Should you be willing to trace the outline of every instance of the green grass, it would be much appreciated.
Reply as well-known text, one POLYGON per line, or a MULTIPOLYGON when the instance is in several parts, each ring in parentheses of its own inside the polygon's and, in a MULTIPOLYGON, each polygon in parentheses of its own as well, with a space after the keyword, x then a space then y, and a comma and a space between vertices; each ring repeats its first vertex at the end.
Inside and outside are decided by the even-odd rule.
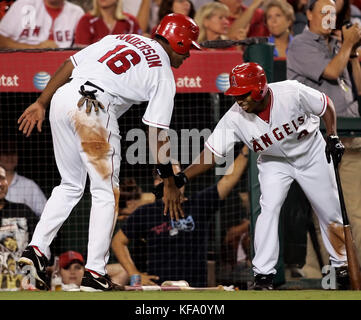
POLYGON ((32 292, 28 291, 12 292, 0 292, 0 300, 144 300, 233 300, 361 300, 361 291, 339 291, 317 290, 276 290, 272 291, 246 291, 224 292, 219 291, 199 292, 160 292, 156 291, 150 292, 98 292, 94 293, 76 292, 32 292))

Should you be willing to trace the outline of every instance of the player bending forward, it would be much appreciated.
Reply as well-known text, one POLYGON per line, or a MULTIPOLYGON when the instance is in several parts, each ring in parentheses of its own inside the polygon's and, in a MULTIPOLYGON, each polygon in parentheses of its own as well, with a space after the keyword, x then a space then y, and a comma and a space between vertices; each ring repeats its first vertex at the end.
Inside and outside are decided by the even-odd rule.
MULTIPOLYGON (((158 27, 154 40, 134 34, 110 35, 71 56, 56 73, 35 103, 28 107, 19 119, 20 128, 28 137, 36 124, 40 132, 47 107, 51 100, 50 113, 50 121, 56 162, 61 178, 61 184, 54 188, 42 214, 31 241, 19 261, 20 265, 30 265, 34 276, 43 287, 49 286, 45 270, 50 256, 49 246, 60 228, 82 196, 88 174, 91 182, 90 189, 92 197, 92 205, 90 214, 88 246, 86 269, 80 288, 83 291, 102 291, 116 289, 104 270, 109 256, 109 248, 118 211, 119 188, 120 144, 119 129, 117 119, 133 105, 149 100, 148 105, 142 120, 157 137, 159 131, 168 129, 171 119, 176 88, 173 73, 171 67, 178 68, 189 55, 190 48, 201 49, 196 42, 200 30, 193 20, 181 14, 171 14, 162 19, 158 27)), ((167 175, 170 163, 161 165, 167 159, 158 157, 158 152, 165 142, 156 140, 152 149, 159 169, 166 181, 164 189, 164 211, 178 219, 178 213, 183 213, 180 203, 180 192, 175 185, 173 177, 167 175)))
POLYGON ((275 266, 279 255, 278 227, 280 210, 293 180, 298 182, 307 196, 319 219, 323 241, 329 253, 331 264, 336 268, 339 278, 347 281, 348 276, 346 267, 347 261, 345 248, 341 213, 336 182, 331 162, 331 157, 340 162, 344 149, 337 136, 335 110, 332 102, 326 95, 295 81, 285 81, 268 84, 264 70, 257 63, 245 63, 235 67, 230 74, 230 87, 225 94, 235 97, 236 102, 218 123, 214 131, 206 142, 206 146, 196 161, 185 169, 181 175, 176 177, 176 183, 192 179, 215 165, 215 157, 223 157, 237 141, 243 141, 250 149, 259 154, 257 163, 259 171, 261 213, 256 221, 254 242, 255 254, 252 264, 255 275, 254 290, 273 290, 273 279, 276 272, 275 266), (325 123, 327 136, 326 143, 319 130, 320 116, 325 123))

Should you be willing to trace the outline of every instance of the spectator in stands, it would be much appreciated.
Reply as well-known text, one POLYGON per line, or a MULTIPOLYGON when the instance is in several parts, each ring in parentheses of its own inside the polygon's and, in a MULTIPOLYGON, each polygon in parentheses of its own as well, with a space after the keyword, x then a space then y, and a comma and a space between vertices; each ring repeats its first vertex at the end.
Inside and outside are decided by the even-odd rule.
POLYGON ((294 36, 299 34, 303 32, 304 29, 307 24, 307 18, 306 13, 308 0, 288 0, 288 2, 292 5, 295 15, 295 19, 293 24, 293 28, 292 28, 294 36))
POLYGON ((66 251, 59 256, 59 263, 60 273, 62 280, 63 288, 67 289, 68 288, 80 288, 81 281, 84 274, 84 269, 85 271, 84 265, 85 265, 83 256, 79 252, 73 251, 66 251))
POLYGON ((102 38, 107 35, 114 34, 141 34, 142 32, 139 26, 137 19, 133 16, 123 11, 122 6, 122 0, 93 0, 93 8, 91 12, 85 14, 80 20, 76 29, 75 40, 75 45, 78 47, 85 47, 100 40, 102 38))
MULTIPOLYGON (((230 23, 228 18, 230 14, 230 12, 227 6, 219 2, 211 2, 200 7, 195 16, 195 20, 200 28, 200 32, 198 40, 200 42, 208 40, 228 39, 228 34, 230 27, 230 23)), ((247 37, 246 30, 243 30, 243 36, 240 30, 239 40, 244 39, 247 37)), ((232 46, 226 50, 239 50, 242 48, 239 46, 232 46)), ((205 50, 218 50, 216 49, 204 49, 205 50)))
POLYGON ((158 13, 161 0, 123 0, 123 10, 131 14, 137 18, 140 27, 143 33, 143 35, 148 36, 150 35, 150 30, 152 30, 154 26, 158 24, 158 13))
POLYGON ((194 18, 196 12, 193 4, 191 0, 162 0, 159 7, 158 14, 158 18, 157 25, 152 29, 151 34, 153 35, 156 29, 159 22, 160 21, 167 15, 171 13, 177 13, 185 15, 194 18))
MULTIPOLYGON (((333 8, 333 16, 336 12, 335 2, 328 0, 310 0, 307 13, 309 27, 304 30, 302 34, 294 38, 289 48, 287 58, 287 79, 294 79, 323 92, 333 100, 338 117, 359 117, 359 104, 361 93, 361 71, 359 58, 356 50, 361 41, 361 28, 356 24, 349 28, 342 27, 343 42, 333 36, 332 32, 336 25, 335 21, 325 20, 322 11, 323 7, 333 8), (349 65, 351 73, 347 70, 349 65)), ((361 256, 361 200, 360 196, 361 182, 361 138, 341 138, 346 149, 340 165, 340 173, 346 205, 355 236, 355 243, 360 260, 361 256)), ((308 250, 307 254, 312 252, 308 250)))
POLYGON ((195 9, 193 4, 191 0, 162 0, 160 6, 159 10, 158 21, 162 20, 163 17, 171 13, 178 13, 194 18, 195 13, 195 9))
POLYGON ((269 38, 269 42, 275 44, 274 53, 274 57, 281 57, 285 59, 289 45, 293 39, 292 32, 292 26, 295 19, 294 12, 292 6, 287 2, 283 0, 271 0, 267 5, 265 9, 266 24, 271 36, 269 38))
MULTIPOLYGON (((349 0, 337 0, 335 1, 336 7, 336 28, 337 29, 333 30, 333 35, 338 38, 339 41, 342 41, 342 26, 346 24, 352 23, 353 24, 357 23, 361 28, 361 11, 356 7, 352 5, 351 5, 349 0)), ((357 49, 360 55, 360 52, 361 54, 360 47, 357 49)))
POLYGON ((230 24, 228 20, 228 17, 230 13, 227 6, 219 2, 210 2, 200 7, 197 11, 195 16, 195 20, 198 25, 200 29, 199 37, 198 38, 198 42, 202 42, 206 40, 210 40, 227 39, 227 35, 229 30, 230 24))
POLYGON ((260 8, 263 4, 264 0, 254 0, 248 7, 243 5, 242 1, 236 0, 219 0, 219 2, 223 3, 229 7, 230 13, 229 20, 231 24, 230 31, 229 29, 228 37, 233 40, 243 40, 244 34, 246 31, 247 37, 268 36, 269 33, 265 24, 264 13, 262 9, 260 8))
MULTIPOLYGON (((130 276, 134 274, 141 274, 142 285, 161 283, 168 280, 186 280, 191 286, 202 287, 207 286, 207 261, 209 225, 214 217, 215 212, 222 206, 224 200, 238 182, 248 164, 246 154, 248 149, 244 147, 224 176, 217 183, 194 194, 183 202, 185 217, 176 222, 161 214, 163 205, 160 200, 138 208, 131 214, 115 235, 112 242, 112 248, 118 260, 130 276), (129 242, 142 238, 146 246, 144 255, 146 259, 146 269, 139 271, 138 263, 133 261, 129 253, 128 246, 129 242)), ((173 168, 174 172, 180 171, 179 167, 177 171, 173 168)))
POLYGON ((6 177, 6 170, 0 165, 0 276, 2 279, 1 288, 12 290, 20 288, 20 280, 19 275, 14 264, 20 256, 22 252, 27 245, 30 237, 31 237, 36 225, 38 219, 36 216, 26 205, 10 202, 5 199, 8 191, 8 183, 6 177))
POLYGON ((325 29, 323 24, 322 7, 328 5, 332 7, 336 10, 335 3, 331 0, 311 0, 307 15, 309 23, 309 28, 305 29, 302 34, 294 38, 288 50, 287 71, 287 78, 297 80, 307 85, 322 91, 334 101, 336 111, 338 116, 353 117, 359 117, 357 100, 352 93, 352 84, 350 76, 346 66, 350 62, 352 66, 352 72, 358 95, 361 95, 361 70, 356 50, 361 39, 361 29, 358 25, 354 25, 350 28, 343 27, 342 30, 344 40, 342 44, 336 39, 332 37, 332 24, 328 24, 329 28, 325 29))
POLYGON ((21 49, 46 48, 68 48, 73 45, 75 29, 79 20, 84 13, 82 8, 65 0, 16 0, 12 5, 0 23, 0 48, 21 49))
POLYGON ((38 216, 40 216, 47 200, 40 187, 32 180, 20 175, 15 171, 18 164, 18 151, 15 142, 2 139, 0 143, 0 164, 6 171, 6 177, 8 184, 8 190, 6 200, 16 203, 22 203, 26 205, 38 216))

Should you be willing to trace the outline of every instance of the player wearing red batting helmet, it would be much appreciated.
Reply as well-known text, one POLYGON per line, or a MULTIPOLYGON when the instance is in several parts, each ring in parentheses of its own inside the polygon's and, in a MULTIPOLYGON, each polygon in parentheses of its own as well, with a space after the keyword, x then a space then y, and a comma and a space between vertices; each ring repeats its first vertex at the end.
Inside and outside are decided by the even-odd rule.
POLYGON ((348 276, 345 272, 347 260, 343 235, 336 247, 331 235, 343 228, 336 181, 331 160, 337 165, 341 160, 344 148, 337 135, 336 124, 336 113, 332 101, 323 93, 304 85, 300 82, 287 80, 268 84, 265 73, 261 66, 255 63, 244 63, 233 68, 230 74, 230 87, 224 94, 234 96, 236 101, 221 119, 207 140, 204 149, 195 162, 185 169, 179 181, 187 182, 216 165, 216 157, 225 157, 233 148, 235 143, 241 141, 258 154, 257 165, 261 195, 260 200, 261 213, 257 218, 254 235, 255 256, 252 261, 255 280, 252 288, 256 290, 272 290, 279 252, 278 226, 281 207, 294 180, 300 185, 318 216, 324 245, 329 254, 331 265, 336 268, 336 282, 345 283, 348 276), (326 126, 326 143, 320 131, 320 117, 326 126))
POLYGON ((234 96, 236 101, 243 110, 248 113, 252 113, 269 112, 270 110, 267 106, 269 107, 270 97, 269 88, 265 72, 261 66, 256 63, 250 62, 248 63, 244 63, 233 68, 229 76, 230 88, 225 93, 225 95, 234 96))
POLYGON ((170 57, 172 67, 177 68, 182 64, 184 60, 190 56, 189 50, 194 49, 201 49, 200 45, 196 41, 199 34, 199 28, 192 18, 181 14, 177 14, 170 14, 164 17, 157 28, 154 37, 156 41, 160 42, 170 57))
POLYGON ((173 13, 175 14, 170 14, 164 17, 156 30, 155 35, 161 36, 167 40, 174 51, 180 54, 187 54, 192 47, 199 50, 201 49, 199 45, 196 41, 198 37, 199 33, 199 28, 195 22, 190 17, 179 14, 173 13))
POLYGON ((266 75, 264 71, 261 66, 256 63, 245 63, 237 66, 233 68, 231 73, 229 77, 230 84, 230 88, 224 93, 227 95, 234 96, 238 96, 246 94, 250 92, 252 99, 256 101, 260 101, 264 98, 268 91, 268 87, 266 75))
POLYGON ((45 115, 45 110, 50 105, 49 114, 56 161, 61 177, 61 184, 55 188, 45 207, 31 241, 19 260, 19 267, 30 266, 33 276, 42 284, 41 288, 48 287, 46 268, 50 254, 50 244, 61 226, 83 195, 87 175, 92 180, 92 205, 90 213, 88 250, 84 276, 80 287, 80 291, 105 291, 122 289, 108 279, 105 266, 109 258, 109 246, 116 216, 118 212, 120 156, 121 151, 118 119, 133 105, 148 101, 142 120, 149 128, 149 140, 157 165, 158 172, 164 182, 164 213, 169 212, 171 218, 179 219, 179 215, 184 216, 181 204, 181 194, 175 183, 171 161, 165 157, 161 158, 161 148, 167 141, 159 140, 161 131, 169 129, 173 111, 176 86, 172 68, 177 68, 189 57, 191 48, 200 49, 196 41, 199 33, 199 28, 192 19, 180 14, 170 14, 161 21, 154 40, 137 34, 119 34, 107 36, 72 55, 59 69, 51 79, 35 103, 29 106, 19 118, 19 129, 29 137, 35 125, 40 132, 45 115), (94 156, 102 161, 94 161, 94 156), (59 204, 65 202, 66 206, 59 204))

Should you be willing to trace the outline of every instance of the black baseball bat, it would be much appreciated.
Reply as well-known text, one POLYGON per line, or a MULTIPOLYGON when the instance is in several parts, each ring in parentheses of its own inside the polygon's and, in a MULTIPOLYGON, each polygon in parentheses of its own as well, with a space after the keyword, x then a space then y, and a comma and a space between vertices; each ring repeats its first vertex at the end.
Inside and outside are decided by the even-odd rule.
POLYGON ((348 269, 350 278, 351 286, 353 290, 361 290, 361 275, 360 266, 358 261, 357 254, 355 246, 347 213, 343 193, 342 186, 339 174, 338 166, 337 162, 333 157, 333 163, 338 191, 341 210, 342 215, 343 225, 345 240, 346 254, 347 252, 348 269))
POLYGON ((207 40, 200 43, 200 47, 201 46, 205 48, 213 48, 217 49, 228 48, 233 46, 242 45, 250 45, 254 44, 267 43, 269 38, 265 37, 251 37, 243 40, 207 40))

